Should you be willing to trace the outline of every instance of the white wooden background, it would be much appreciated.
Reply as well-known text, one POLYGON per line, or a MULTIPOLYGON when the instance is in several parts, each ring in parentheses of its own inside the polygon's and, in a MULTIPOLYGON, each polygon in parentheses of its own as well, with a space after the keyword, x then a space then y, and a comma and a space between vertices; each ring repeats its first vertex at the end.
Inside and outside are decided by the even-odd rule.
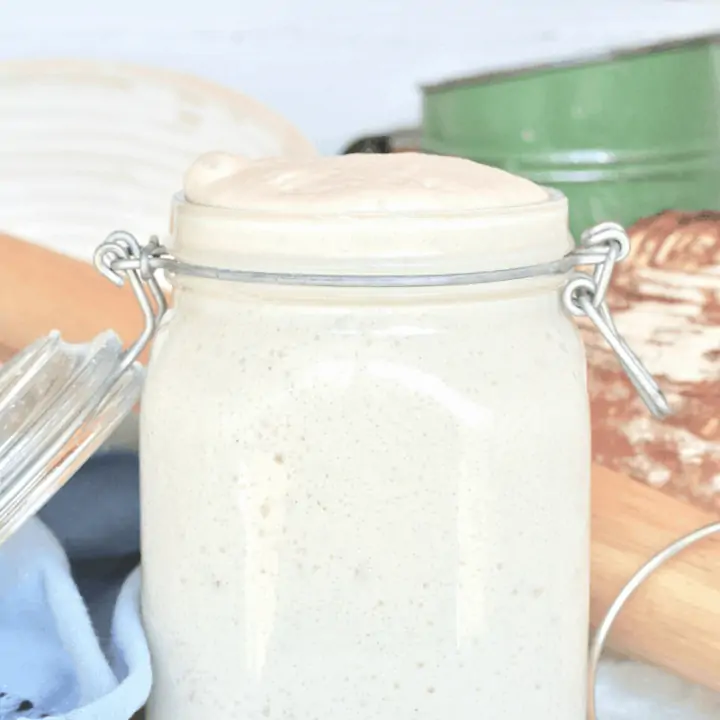
POLYGON ((334 152, 356 134, 416 122, 419 108, 418 84, 452 75, 607 48, 720 29, 720 0, 193 0, 184 4, 182 0, 0 0, 0 58, 74 57, 119 59, 185 70, 236 87, 269 104, 295 122, 326 152, 334 152))

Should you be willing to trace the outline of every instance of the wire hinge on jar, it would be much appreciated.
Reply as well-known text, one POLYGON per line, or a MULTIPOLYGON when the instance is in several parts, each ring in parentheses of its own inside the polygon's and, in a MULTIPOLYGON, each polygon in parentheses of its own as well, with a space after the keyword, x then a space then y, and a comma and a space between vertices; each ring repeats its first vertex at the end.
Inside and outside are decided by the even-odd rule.
POLYGON ((661 419, 672 413, 666 398, 655 380, 615 327, 606 300, 606 296, 612 277, 615 264, 625 259, 630 251, 630 241, 624 229, 616 223, 603 223, 584 232, 578 248, 570 254, 577 266, 594 266, 594 274, 576 271, 565 286, 562 296, 563 305, 568 312, 576 317, 585 316, 593 323, 612 350, 638 393, 653 415, 661 419))
POLYGON ((481 284, 568 273, 578 267, 594 266, 593 274, 575 270, 565 286, 562 295, 563 306, 572 316, 585 316, 593 323, 613 351, 641 398, 654 416, 662 418, 671 413, 664 395, 655 380, 616 329, 606 302, 606 296, 615 265, 628 255, 630 247, 629 239, 624 229, 616 223, 602 223, 585 232, 578 247, 559 260, 535 265, 498 270, 436 275, 331 275, 262 272, 201 266, 184 262, 172 257, 154 236, 144 247, 129 233, 120 231, 112 234, 95 252, 95 264, 102 274, 118 285, 123 284, 122 273, 127 275, 140 304, 146 321, 145 330, 127 353, 132 363, 152 337, 159 321, 166 311, 165 299, 156 278, 157 271, 200 278, 249 283, 330 287, 421 287, 481 284), (150 287, 150 297, 143 290, 144 283, 150 287))
POLYGON ((144 247, 131 233, 124 231, 117 231, 110 234, 106 240, 96 250, 94 256, 94 264, 103 275, 120 288, 127 277, 142 311, 145 323, 144 329, 132 345, 124 351, 120 370, 126 369, 136 360, 153 337, 162 318, 167 310, 167 302, 156 276, 157 268, 152 260, 167 253, 154 236, 144 247))

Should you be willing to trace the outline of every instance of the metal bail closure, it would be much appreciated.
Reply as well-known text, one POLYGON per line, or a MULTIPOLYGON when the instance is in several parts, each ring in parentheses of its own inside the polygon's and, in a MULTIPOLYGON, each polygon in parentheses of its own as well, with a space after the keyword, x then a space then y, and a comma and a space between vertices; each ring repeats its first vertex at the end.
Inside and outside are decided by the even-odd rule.
POLYGON ((671 414, 671 409, 664 394, 653 377, 617 330, 605 300, 615 263, 627 258, 630 248, 630 242, 626 232, 620 225, 613 223, 603 223, 583 232, 579 246, 571 255, 576 261, 576 266, 595 266, 594 274, 576 271, 566 283, 562 296, 563 305, 570 314, 577 317, 586 316, 595 326, 613 351, 628 377, 647 407, 654 416, 661 419, 671 414))
MULTIPOLYGON (((165 299, 154 277, 143 277, 142 268, 126 272, 145 317, 145 327, 139 338, 125 351, 115 332, 107 331, 85 344, 66 343, 56 331, 26 347, 0 368, 0 544, 47 502, 110 436, 139 400, 145 372, 136 359, 154 332, 158 320, 165 310, 165 299)), ((120 259, 141 259, 141 248, 135 239, 127 233, 114 233, 97 251, 95 260, 99 270, 119 285, 123 280, 110 265, 120 259)))

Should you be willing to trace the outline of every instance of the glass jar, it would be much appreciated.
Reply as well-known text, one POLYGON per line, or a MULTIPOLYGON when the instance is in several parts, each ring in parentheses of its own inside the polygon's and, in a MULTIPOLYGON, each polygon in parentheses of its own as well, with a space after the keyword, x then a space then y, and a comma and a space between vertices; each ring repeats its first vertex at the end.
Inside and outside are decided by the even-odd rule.
MULTIPOLYGON (((192 720, 209 717, 369 720, 502 718, 506 720, 579 720, 586 712, 590 450, 585 358, 581 341, 565 306, 604 318, 598 289, 608 278, 583 276, 568 295, 571 247, 565 197, 543 189, 542 197, 512 205, 479 191, 475 211, 361 213, 341 207, 326 213, 252 212, 176 199, 169 269, 175 304, 156 337, 143 396, 141 427, 144 616, 154 661, 154 690, 148 710, 149 720, 192 720)), ((633 358, 618 344, 615 348, 631 370, 633 358)), ((144 261, 163 259, 154 247, 144 261)))

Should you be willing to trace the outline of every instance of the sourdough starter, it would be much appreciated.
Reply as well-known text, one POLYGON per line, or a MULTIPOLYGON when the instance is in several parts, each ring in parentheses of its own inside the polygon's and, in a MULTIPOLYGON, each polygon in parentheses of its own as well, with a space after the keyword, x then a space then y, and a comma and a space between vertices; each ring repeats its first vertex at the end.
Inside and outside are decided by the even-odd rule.
MULTIPOLYGON (((142 409, 143 607, 156 675, 149 720, 273 720, 580 720, 585 714, 585 663, 587 643, 589 435, 583 349, 574 327, 559 307, 560 276, 490 284, 425 287, 315 287, 176 278, 175 309, 156 339, 142 409)), ((468 161, 411 154, 249 162, 215 155, 200 160, 186 176, 184 197, 176 198, 172 251, 184 261, 256 271, 374 276, 457 273, 514 267, 558 259, 571 248, 565 199, 525 180, 468 161)))

